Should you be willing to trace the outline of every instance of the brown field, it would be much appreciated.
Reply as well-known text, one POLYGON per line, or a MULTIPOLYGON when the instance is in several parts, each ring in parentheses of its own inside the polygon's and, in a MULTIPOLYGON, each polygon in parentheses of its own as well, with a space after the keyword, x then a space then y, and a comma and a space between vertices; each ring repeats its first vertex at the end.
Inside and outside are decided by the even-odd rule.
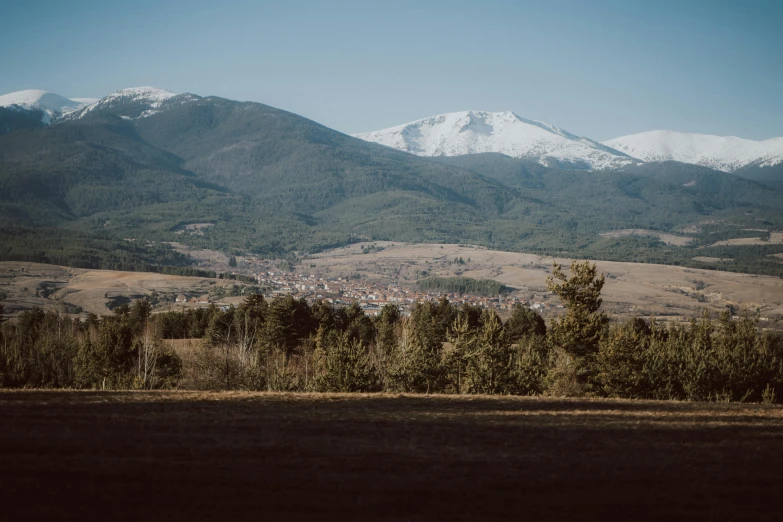
POLYGON ((0 261, 0 291, 9 295, 3 302, 9 312, 38 306, 46 309, 63 307, 65 303, 81 307, 85 313, 108 314, 112 313, 107 306, 112 298, 123 298, 134 299, 151 295, 153 291, 173 299, 179 293, 201 294, 206 293, 215 285, 228 285, 236 282, 196 277, 177 276, 154 273, 80 269, 41 264, 0 261), (58 290, 46 298, 36 296, 36 290, 43 283, 54 283, 58 290))
POLYGON ((545 520, 780 520, 780 470, 783 466, 783 408, 778 406, 607 400, 425 396, 146 392, 90 392, 0 391, 0 492, 4 520, 525 520, 543 516, 545 520))
POLYGON ((604 237, 616 238, 630 235, 649 236, 658 237, 659 240, 666 244, 681 246, 687 245, 693 241, 692 237, 681 236, 643 229, 622 229, 599 234, 604 237))
MULTIPOLYGON (((704 307, 716 313, 729 305, 761 310, 762 314, 772 317, 783 314, 783 280, 779 278, 663 265, 602 261, 597 261, 598 270, 608 277, 602 294, 605 308, 615 316, 639 315, 678 318, 695 317, 704 307)), ((330 276, 347 276, 358 272, 366 279, 388 281, 402 285, 412 285, 420 271, 425 270, 432 276, 460 276, 492 279, 518 289, 522 296, 556 302, 546 291, 546 277, 551 270, 553 258, 521 253, 497 251, 466 245, 408 244, 384 242, 374 242, 354 245, 321 253, 306 262, 317 265, 312 272, 330 276), (369 244, 376 244, 384 250, 363 254, 361 248, 369 244), (465 265, 452 265, 453 259, 461 257, 466 261, 465 265)), ((570 263, 569 259, 557 259, 558 263, 570 263)))

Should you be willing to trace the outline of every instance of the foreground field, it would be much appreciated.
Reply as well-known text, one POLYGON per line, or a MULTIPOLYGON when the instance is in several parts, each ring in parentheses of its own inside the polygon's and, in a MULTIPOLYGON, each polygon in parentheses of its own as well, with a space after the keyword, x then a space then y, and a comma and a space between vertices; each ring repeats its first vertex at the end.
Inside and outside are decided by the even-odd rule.
POLYGON ((783 407, 752 405, 477 397, 150 392, 132 393, 16 391, 0 393, 0 478, 3 515, 10 520, 101 519, 234 520, 238 519, 285 520, 450 520, 525 519, 529 517, 643 520, 779 520, 779 472, 783 463, 783 407))

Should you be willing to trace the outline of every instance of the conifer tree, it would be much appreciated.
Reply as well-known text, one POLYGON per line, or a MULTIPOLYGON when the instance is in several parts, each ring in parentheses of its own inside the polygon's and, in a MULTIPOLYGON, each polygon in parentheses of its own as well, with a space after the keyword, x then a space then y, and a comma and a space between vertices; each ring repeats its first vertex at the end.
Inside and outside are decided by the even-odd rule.
POLYGON ((602 302, 600 294, 605 282, 604 274, 598 277, 595 263, 573 261, 570 268, 571 278, 564 273, 561 266, 554 262, 552 275, 547 277, 547 287, 560 298, 566 309, 566 315, 552 321, 550 336, 552 342, 573 356, 582 357, 593 357, 598 350, 600 340, 608 324, 608 318, 600 309, 602 302))
POLYGON ((422 334, 417 323, 411 318, 406 318, 401 323, 401 331, 397 345, 391 356, 387 369, 389 385, 392 390, 401 392, 424 393, 434 393, 442 391, 445 384, 445 369, 441 360, 441 342, 422 334))
POLYGON ((475 343, 475 352, 468 357, 467 373, 470 380, 470 389, 471 393, 490 394, 502 394, 509 393, 513 388, 512 361, 513 353, 509 343, 505 341, 502 323, 494 310, 485 310, 482 316, 481 326, 478 331, 475 343))
POLYGON ((342 334, 338 341, 327 349, 325 356, 322 361, 323 369, 318 380, 318 388, 324 391, 339 392, 371 392, 380 390, 380 381, 378 373, 372 362, 366 349, 358 339, 350 339, 348 332, 342 334))
POLYGON ((507 340, 512 343, 516 343, 525 337, 532 335, 542 336, 546 334, 546 325, 542 317, 528 306, 517 304, 513 307, 511 316, 506 322, 504 326, 505 335, 507 340))

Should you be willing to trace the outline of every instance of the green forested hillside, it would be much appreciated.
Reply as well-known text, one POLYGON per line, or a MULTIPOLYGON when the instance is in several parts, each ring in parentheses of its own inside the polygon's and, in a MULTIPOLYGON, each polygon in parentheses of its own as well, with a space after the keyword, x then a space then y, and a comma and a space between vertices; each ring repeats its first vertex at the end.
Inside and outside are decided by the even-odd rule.
POLYGON ((45 126, 42 120, 44 116, 43 111, 39 110, 19 110, 13 107, 0 107, 0 135, 19 130, 26 129, 41 128, 45 126))
POLYGON ((651 163, 629 167, 620 171, 583 172, 554 170, 523 159, 512 158, 499 154, 477 154, 437 159, 441 162, 466 168, 514 188, 539 206, 520 204, 497 220, 492 236, 493 246, 498 247, 515 240, 528 250, 613 260, 662 263, 783 275, 783 263, 771 255, 783 252, 783 245, 772 243, 755 246, 710 246, 717 242, 732 238, 765 236, 763 231, 780 230, 783 225, 783 193, 757 182, 707 168, 675 162, 651 163), (605 238, 599 234, 624 229, 639 229, 673 234, 690 241, 686 246, 666 244, 652 234, 605 238), (703 260, 707 258, 730 259, 721 263, 703 260))
POLYGON ((755 165, 747 166, 735 172, 736 175, 758 182, 780 191, 783 191, 783 164, 779 164, 771 167, 762 167, 755 165))
MULTIPOLYGON (((654 237, 604 237, 599 234, 632 227, 672 233, 706 221, 725 223, 725 227, 701 235, 762 225, 770 230, 783 226, 783 197, 768 187, 724 173, 678 164, 645 165, 619 172, 562 171, 493 153, 442 159, 422 158, 353 138, 296 115, 260 104, 190 96, 146 117, 130 119, 108 109, 90 111, 81 118, 69 118, 46 128, 13 131, 0 136, 0 218, 6 244, 0 254, 5 258, 77 259, 83 264, 83 251, 96 252, 95 238, 100 238, 108 260, 112 240, 133 239, 149 242, 176 241, 204 248, 272 255, 291 251, 310 252, 366 239, 379 240, 476 243, 495 248, 658 262, 690 262, 694 252, 668 246, 654 237), (211 223, 198 234, 181 233, 189 223, 211 223), (72 238, 64 245, 60 237, 72 238)), ((159 252, 138 254, 138 264, 175 262, 159 252)), ((774 274, 782 265, 769 256, 751 269, 774 274)))

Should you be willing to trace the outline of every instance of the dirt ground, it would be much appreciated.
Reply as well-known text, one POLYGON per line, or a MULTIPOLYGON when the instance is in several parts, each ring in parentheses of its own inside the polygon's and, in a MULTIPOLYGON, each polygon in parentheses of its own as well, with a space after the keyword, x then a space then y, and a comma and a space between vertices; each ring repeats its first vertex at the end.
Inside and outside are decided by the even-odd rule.
MULTIPOLYGON (((771 317, 783 314, 783 279, 772 277, 651 264, 597 261, 598 271, 607 275, 602 295, 605 307, 611 313, 620 316, 638 315, 681 318, 696 317, 704 307, 716 313, 728 305, 761 310, 762 314, 771 317)), ((369 279, 384 279, 401 285, 412 284, 421 270, 432 276, 460 276, 492 279, 520 290, 523 295, 547 302, 546 277, 551 271, 553 258, 521 253, 497 251, 465 245, 407 244, 384 242, 374 242, 354 245, 321 253, 306 262, 315 265, 314 272, 332 276, 348 276, 357 272, 369 279), (373 244, 384 249, 364 254, 361 248, 373 244), (465 265, 452 263, 455 258, 465 260, 465 265)), ((558 263, 569 265, 570 259, 557 259, 558 263)))
POLYGON ((427 396, 147 392, 82 392, 0 391, 0 503, 5 520, 538 520, 565 520, 780 520, 780 470, 783 464, 783 408, 778 406, 595 400, 427 396))

